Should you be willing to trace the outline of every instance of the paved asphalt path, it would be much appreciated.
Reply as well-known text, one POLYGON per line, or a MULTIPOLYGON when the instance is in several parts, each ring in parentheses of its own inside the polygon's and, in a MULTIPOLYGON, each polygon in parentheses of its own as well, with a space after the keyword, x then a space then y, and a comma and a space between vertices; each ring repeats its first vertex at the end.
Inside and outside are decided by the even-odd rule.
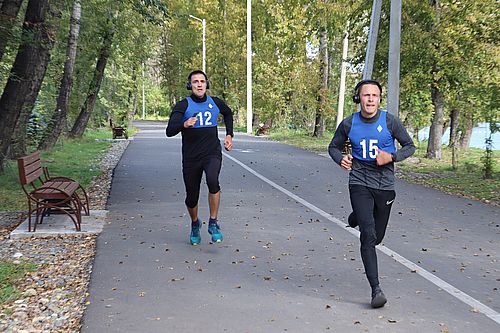
MULTIPOLYGON (((188 242, 189 221, 184 204, 184 189, 181 172, 180 137, 165 138, 165 123, 139 122, 141 131, 130 144, 115 171, 108 207, 108 223, 99 237, 90 286, 89 304, 83 319, 82 332, 402 332, 500 332, 500 246, 500 209, 403 182, 397 181, 397 195, 385 240, 378 252, 381 285, 389 301, 384 308, 375 310, 369 307, 370 292, 360 257, 357 230, 344 227, 350 209, 347 188, 347 174, 326 157, 265 139, 236 134, 233 151, 224 154, 221 176, 222 198, 219 219, 225 239, 221 244, 210 244, 206 223, 202 230, 202 244, 193 248, 188 242)), ((203 183, 200 201, 200 216, 206 222, 208 218, 207 190, 203 183)))

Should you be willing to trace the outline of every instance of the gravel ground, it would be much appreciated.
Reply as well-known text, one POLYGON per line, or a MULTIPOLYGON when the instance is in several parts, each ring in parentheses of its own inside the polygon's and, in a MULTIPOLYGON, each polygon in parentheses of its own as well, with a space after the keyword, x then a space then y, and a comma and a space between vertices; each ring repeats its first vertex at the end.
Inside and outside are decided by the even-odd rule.
MULTIPOLYGON (((39 265, 36 271, 27 273, 17 287, 22 296, 15 301, 0 304, 0 332, 21 332, 25 333, 46 332, 79 332, 85 304, 86 294, 95 253, 95 246, 96 236, 62 236, 40 239, 33 238, 10 240, 7 235, 27 216, 25 212, 0 213, 0 261, 8 261, 18 263, 26 261, 39 265)), ((94 180, 88 191, 91 205, 91 209, 100 210, 105 209, 112 178, 113 170, 129 142, 116 140, 101 163, 102 175, 94 180)))

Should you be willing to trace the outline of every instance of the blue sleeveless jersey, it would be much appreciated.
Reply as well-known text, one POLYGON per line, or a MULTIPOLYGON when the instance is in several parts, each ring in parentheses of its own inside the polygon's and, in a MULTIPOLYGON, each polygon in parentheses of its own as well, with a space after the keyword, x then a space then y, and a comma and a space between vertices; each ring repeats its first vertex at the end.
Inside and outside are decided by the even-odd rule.
POLYGON ((197 121, 193 127, 195 128, 216 127, 217 125, 217 121, 220 111, 213 99, 208 95, 205 102, 199 103, 194 102, 191 97, 186 97, 188 102, 188 106, 184 114, 183 118, 183 122, 192 117, 196 117, 197 121))
POLYGON ((365 123, 360 118, 360 112, 353 113, 352 125, 348 135, 352 145, 352 156, 360 160, 369 161, 374 161, 376 158, 376 146, 379 149, 389 153, 394 153, 396 149, 394 138, 387 127, 387 111, 381 111, 378 120, 373 123, 365 123))

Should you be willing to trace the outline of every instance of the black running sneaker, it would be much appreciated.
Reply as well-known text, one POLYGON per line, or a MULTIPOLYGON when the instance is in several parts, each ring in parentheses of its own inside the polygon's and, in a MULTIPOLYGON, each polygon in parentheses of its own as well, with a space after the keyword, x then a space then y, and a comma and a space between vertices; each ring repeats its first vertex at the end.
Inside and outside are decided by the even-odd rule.
POLYGON ((358 226, 358 222, 354 214, 354 212, 351 212, 351 213, 348 218, 348 223, 351 228, 354 228, 358 226))
POLYGON ((380 288, 381 287, 377 287, 373 289, 372 294, 371 307, 374 308, 378 308, 382 307, 386 304, 387 300, 384 294, 380 288))

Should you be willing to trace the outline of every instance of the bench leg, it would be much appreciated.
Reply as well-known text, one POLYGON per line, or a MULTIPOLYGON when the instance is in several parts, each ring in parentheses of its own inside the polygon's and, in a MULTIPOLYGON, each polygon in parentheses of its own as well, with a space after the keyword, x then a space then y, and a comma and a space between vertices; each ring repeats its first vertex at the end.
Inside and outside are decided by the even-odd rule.
POLYGON ((31 206, 31 200, 28 200, 28 232, 31 232, 31 219, 33 212, 31 206))
POLYGON ((90 216, 90 209, 89 202, 89 198, 86 192, 83 188, 81 185, 79 188, 82 192, 83 196, 83 201, 82 198, 75 192, 74 197, 75 195, 78 201, 79 201, 81 206, 83 209, 84 213, 86 216, 90 216))
POLYGON ((65 214, 70 217, 75 227, 76 231, 81 231, 81 213, 84 208, 81 202, 77 196, 73 195, 73 196, 62 201, 58 202, 52 202, 48 201, 44 202, 37 202, 35 210, 31 208, 31 203, 29 203, 29 219, 28 232, 35 232, 37 225, 42 223, 44 215, 50 215, 51 210, 57 211, 65 214), (33 230, 31 227, 31 216, 34 212, 35 216, 35 220, 33 226, 33 230))

